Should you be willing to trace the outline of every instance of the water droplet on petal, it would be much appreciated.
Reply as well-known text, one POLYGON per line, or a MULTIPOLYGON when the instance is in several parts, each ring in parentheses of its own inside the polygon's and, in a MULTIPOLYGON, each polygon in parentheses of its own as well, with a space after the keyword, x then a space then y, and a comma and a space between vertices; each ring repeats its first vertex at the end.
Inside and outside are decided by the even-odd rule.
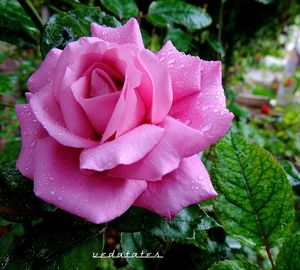
POLYGON ((211 128, 211 124, 208 124, 204 126, 201 130, 203 132, 209 131, 211 128))
POLYGON ((175 59, 173 58, 172 58, 166 63, 171 64, 175 63, 175 59))
POLYGON ((187 125, 190 125, 192 121, 188 119, 183 122, 187 125))

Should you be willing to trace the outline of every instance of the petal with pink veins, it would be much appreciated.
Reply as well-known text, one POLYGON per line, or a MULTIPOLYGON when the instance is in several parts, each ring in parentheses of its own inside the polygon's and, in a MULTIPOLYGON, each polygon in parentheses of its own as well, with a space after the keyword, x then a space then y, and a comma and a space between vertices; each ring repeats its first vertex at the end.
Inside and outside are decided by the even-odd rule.
POLYGON ((184 208, 192 204, 200 202, 218 196, 212 185, 208 174, 198 155, 195 155, 191 157, 183 159, 178 169, 164 176, 161 181, 155 182, 148 182, 148 186, 146 190, 136 201, 133 205, 145 208, 158 214, 166 217, 171 220, 176 214, 184 208))
POLYGON ((94 170, 99 172, 113 168, 120 164, 130 164, 135 162, 141 159, 158 144, 164 133, 164 129, 160 127, 154 125, 144 124, 111 141, 101 144, 100 145, 90 149, 84 149, 80 156, 80 168, 85 169, 94 170))
POLYGON ((110 42, 114 42, 120 44, 132 44, 136 46, 137 48, 142 49, 144 48, 143 40, 141 34, 140 28, 138 22, 133 18, 132 18, 127 21, 127 23, 122 26, 114 28, 99 25, 96 23, 92 23, 91 28, 92 32, 92 36, 97 37, 103 40, 110 42))
POLYGON ((81 173, 79 167, 79 159, 80 149, 64 147, 51 138, 40 139, 37 145, 37 151, 34 160, 35 169, 34 172, 34 190, 36 195, 42 199, 64 210, 81 217, 85 218, 89 221, 97 224, 107 222, 123 214, 146 188, 148 184, 144 181, 106 178, 99 174, 87 175, 81 173))
POLYGON ((47 132, 38 121, 34 115, 31 108, 29 104, 25 104, 23 105, 19 104, 15 106, 15 107, 20 126, 21 130, 22 142, 22 148, 18 158, 16 166, 21 173, 28 178, 33 179, 33 158, 37 141, 41 138, 48 136, 47 132))

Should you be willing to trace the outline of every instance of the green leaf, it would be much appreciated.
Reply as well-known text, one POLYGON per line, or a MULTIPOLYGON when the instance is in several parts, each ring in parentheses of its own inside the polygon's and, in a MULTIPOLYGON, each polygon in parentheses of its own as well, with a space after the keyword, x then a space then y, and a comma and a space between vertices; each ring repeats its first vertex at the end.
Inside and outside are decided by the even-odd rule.
POLYGON ((0 265, 1 267, 1 263, 6 256, 13 242, 14 237, 13 236, 11 233, 7 233, 0 237, 0 265))
POLYGON ((125 232, 147 232, 164 239, 166 239, 178 241, 182 239, 187 238, 195 239, 195 230, 206 230, 217 226, 216 222, 210 217, 202 210, 200 209, 198 205, 193 205, 184 209, 179 213, 176 216, 173 220, 169 221, 151 212, 141 208, 133 207, 118 219, 114 221, 111 225, 120 231, 125 232))
POLYGON ((92 22, 95 22, 102 25, 113 27, 120 26, 120 24, 114 17, 110 16, 105 13, 100 11, 99 7, 86 7, 77 9, 64 13, 55 14, 49 18, 42 35, 41 42, 41 52, 43 57, 53 48, 58 48, 63 49, 68 43, 76 40, 83 36, 91 36, 90 26, 92 22))
POLYGON ((58 269, 76 269, 81 270, 92 269, 96 269, 97 264, 96 260, 92 258, 92 254, 96 252, 102 252, 103 242, 104 244, 104 238, 102 233, 96 237, 89 238, 85 241, 74 247, 68 250, 60 256, 51 262, 43 269, 47 270, 58 269))
POLYGON ((138 12, 138 8, 134 0, 100 0, 102 4, 106 9, 110 11, 120 19, 127 19, 131 17, 137 16, 138 12))
POLYGON ((27 228, 26 233, 14 243, 14 247, 9 253, 10 260, 7 269, 52 269, 95 269, 98 260, 93 259, 93 253, 101 253, 103 246, 103 227, 86 222, 59 210, 53 213, 49 213, 45 214, 41 222, 34 226, 27 228))
POLYGON ((295 234, 289 236, 286 240, 279 253, 277 258, 276 269, 279 270, 287 270, 285 269, 294 270, 299 270, 300 262, 300 256, 299 258, 300 250, 300 231, 299 231, 295 234))
POLYGON ((275 246, 281 243, 291 227, 294 218, 293 199, 291 188, 284 171, 275 159, 267 152, 259 146, 248 142, 241 135, 233 133, 229 133, 216 145, 212 152, 213 157, 213 163, 211 169, 211 177, 219 195, 216 200, 216 209, 218 213, 225 230, 234 238, 249 246, 275 246))
POLYGON ((214 267, 209 268, 209 270, 258 270, 260 269, 258 266, 251 263, 244 261, 240 261, 229 260, 225 261, 222 261, 213 266, 214 267))
POLYGON ((28 15, 25 12, 18 2, 19 1, 13 0, 1 0, 0 3, 0 40, 2 40, 16 45, 20 47, 27 47, 31 48, 36 47, 37 43, 37 38, 39 34, 39 30, 35 26, 28 15))
MULTIPOLYGON (((150 235, 143 233, 138 232, 134 233, 121 233, 121 245, 123 253, 126 255, 127 251, 130 256, 135 256, 134 252, 139 256, 145 257, 147 254, 154 257, 163 256, 162 252, 160 250, 162 243, 150 235)), ((130 266, 134 269, 150 269, 148 270, 154 269, 158 259, 126 258, 126 260, 130 266)))
POLYGON ((214 39, 208 38, 208 44, 219 54, 220 54, 221 57, 224 57, 225 55, 225 51, 221 43, 218 41, 214 39))
POLYGON ((205 10, 193 5, 184 2, 178 1, 167 0, 165 1, 156 1, 152 2, 149 8, 148 13, 147 20, 155 26, 162 27, 166 27, 173 23, 185 26, 190 32, 204 28, 211 24, 212 20, 209 14, 205 10))
POLYGON ((42 208, 42 202, 34 195, 33 190, 33 186, 32 181, 22 176, 17 170, 13 169, 8 169, 0 171, 0 215, 7 220, 14 221, 18 222, 38 217, 41 212, 42 208))
POLYGON ((192 35, 183 31, 180 29, 178 29, 170 28, 167 33, 166 38, 165 36, 164 42, 171 40, 174 45, 178 50, 186 52, 187 51, 192 40, 192 35))

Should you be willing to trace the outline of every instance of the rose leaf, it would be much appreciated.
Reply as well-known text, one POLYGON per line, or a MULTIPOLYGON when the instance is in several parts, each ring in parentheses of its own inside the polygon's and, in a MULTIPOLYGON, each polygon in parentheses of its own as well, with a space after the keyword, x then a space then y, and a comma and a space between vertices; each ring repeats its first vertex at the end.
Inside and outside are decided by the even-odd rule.
POLYGON ((211 177, 215 187, 219 195, 216 199, 215 207, 220 219, 221 223, 228 234, 246 245, 253 247, 257 247, 264 246, 268 249, 281 243, 290 229, 293 222, 294 214, 292 190, 284 171, 277 161, 266 151, 258 145, 249 143, 241 135, 233 133, 228 133, 223 139, 216 144, 212 151, 213 158, 211 170, 211 177))

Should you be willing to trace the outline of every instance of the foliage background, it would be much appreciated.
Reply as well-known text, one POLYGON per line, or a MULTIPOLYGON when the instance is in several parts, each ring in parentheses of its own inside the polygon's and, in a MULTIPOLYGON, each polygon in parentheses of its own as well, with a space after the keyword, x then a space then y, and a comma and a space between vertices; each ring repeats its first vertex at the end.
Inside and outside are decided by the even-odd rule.
MULTIPOLYGON (((300 122, 299 103, 291 102, 285 106, 278 104, 265 114, 242 106, 238 103, 239 85, 246 85, 244 75, 250 67, 261 67, 260 59, 267 54, 282 56, 283 52, 282 46, 277 40, 288 25, 297 24, 296 17, 300 12, 300 4, 295 0, 263 0, 177 1, 111 0, 85 1, 73 0, 49 1, 40 0, 30 1, 0 0, 0 66, 0 111, 1 115, 0 148, 0 269, 207 269, 299 269, 300 219, 300 179, 298 171, 300 167, 300 141, 299 136, 300 122), (173 221, 169 222, 145 210, 133 207, 120 218, 107 224, 93 225, 42 202, 33 195, 31 182, 21 176, 15 169, 15 162, 21 146, 20 134, 14 108, 15 103, 25 103, 26 81, 38 66, 49 49, 56 47, 62 48, 69 42, 90 34, 89 24, 94 21, 111 26, 121 25, 134 15, 141 25, 145 46, 153 51, 158 51, 169 38, 179 50, 202 58, 223 61, 224 85, 229 107, 236 117, 230 133, 224 139, 200 155, 210 172, 213 183, 219 194, 217 199, 191 206, 179 213, 173 221), (165 259, 92 259, 92 253, 112 252, 113 250, 127 252, 160 252, 165 259)), ((292 78, 295 88, 293 93, 299 92, 300 78, 298 70, 292 78)), ((260 93, 271 93, 267 88, 254 88, 260 93)), ((270 95, 276 99, 274 91, 270 95)))

